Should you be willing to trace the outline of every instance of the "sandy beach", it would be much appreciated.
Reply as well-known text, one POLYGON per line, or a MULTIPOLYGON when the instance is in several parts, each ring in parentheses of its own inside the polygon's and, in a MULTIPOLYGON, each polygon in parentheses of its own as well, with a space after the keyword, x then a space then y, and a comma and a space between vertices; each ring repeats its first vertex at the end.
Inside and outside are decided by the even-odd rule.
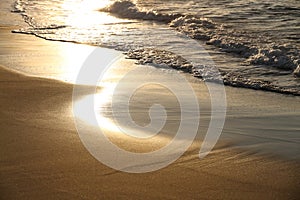
MULTIPOLYGON (((132 174, 119 171, 109 168, 94 158, 87 150, 82 143, 77 132, 72 111, 72 101, 73 83, 61 81, 67 79, 71 80, 74 74, 67 76, 73 64, 79 64, 71 60, 65 61, 61 50, 83 52, 89 51, 90 46, 47 41, 28 35, 14 34, 10 32, 17 26, 1 25, 0 30, 0 50, 1 54, 0 73, 0 121, 1 125, 0 138, 0 199, 213 199, 298 199, 300 194, 299 131, 299 98, 280 94, 244 89, 226 87, 228 110, 225 126, 220 141, 211 153, 201 161, 198 156, 202 136, 200 132, 197 139, 185 154, 174 163, 158 171, 140 174, 132 174), (56 70, 61 69, 58 74, 62 74, 61 80, 51 79, 51 69, 56 70), (42 74, 34 73, 40 71, 38 67, 45 68, 46 72, 42 74), (286 140, 282 139, 285 134, 290 137, 286 140)), ((134 141, 119 136, 112 131, 108 130, 111 139, 125 149, 141 152, 148 151, 160 143, 134 141)), ((208 102, 202 101, 205 121, 206 111, 209 107, 208 102)), ((201 94, 203 86, 197 87, 198 82, 191 78, 201 94)), ((147 98, 139 98, 138 102, 146 103, 147 98)), ((131 112, 140 113, 138 106, 131 112)), ((148 119, 139 118, 142 122, 148 119)), ((52 74, 59 79, 59 75, 52 74)), ((83 92, 82 97, 88 95, 83 92)))
POLYGON ((33 78, 7 71, 2 68, 1 73, 1 164, 1 199, 8 199, 113 199, 125 199, 129 198, 136 199, 151 199, 155 198, 164 199, 179 199, 183 198, 202 199, 296 199, 299 187, 299 167, 297 163, 274 160, 260 156, 240 154, 234 151, 224 150, 214 153, 203 160, 198 160, 196 149, 188 152, 180 160, 168 167, 157 172, 142 174, 129 174, 116 171, 103 165, 92 157, 83 146, 75 130, 70 110, 72 86, 64 83, 50 80, 33 78))

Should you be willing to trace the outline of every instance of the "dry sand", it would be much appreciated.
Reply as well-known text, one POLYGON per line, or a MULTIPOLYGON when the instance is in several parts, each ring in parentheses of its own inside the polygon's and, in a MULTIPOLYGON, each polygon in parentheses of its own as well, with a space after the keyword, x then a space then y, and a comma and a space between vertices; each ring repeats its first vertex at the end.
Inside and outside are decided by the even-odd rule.
MULTIPOLYGON (((217 149, 203 160, 198 159, 199 148, 193 147, 180 159, 166 168, 158 171, 144 174, 130 174, 116 171, 105 166, 91 156, 82 144, 76 131, 71 110, 73 85, 62 82, 47 79, 31 77, 8 70, 1 66, 0 71, 1 119, 0 148, 0 199, 7 199, 295 199, 299 198, 299 162, 288 161, 256 155, 249 152, 239 151, 224 147, 217 149)), ((12 35, 8 33, 9 27, 4 29, 8 37, 18 37, 20 41, 30 41, 31 47, 43 49, 55 44, 43 41, 30 36, 12 35)), ((42 59, 44 63, 54 62, 52 57, 42 59)), ((5 49, 1 51, 9 51, 9 46, 5 49)))

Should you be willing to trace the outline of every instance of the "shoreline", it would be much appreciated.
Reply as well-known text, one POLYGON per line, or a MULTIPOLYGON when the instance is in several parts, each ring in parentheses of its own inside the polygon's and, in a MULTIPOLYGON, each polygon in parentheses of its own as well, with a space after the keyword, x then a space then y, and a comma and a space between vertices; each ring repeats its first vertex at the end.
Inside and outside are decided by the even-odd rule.
MULTIPOLYGON (((1 155, 0 178, 0 190, 1 198, 8 199, 71 199, 125 199, 129 197, 133 199, 148 199, 159 198, 180 199, 184 198, 211 199, 290 199, 297 198, 299 194, 299 178, 300 170, 298 160, 283 160, 262 155, 253 152, 234 149, 230 146, 219 146, 203 160, 198 160, 198 144, 194 145, 176 162, 159 171, 143 174, 128 174, 110 169, 93 158, 83 146, 75 129, 71 108, 73 85, 59 81, 42 78, 26 76, 0 67, 1 122, 0 149, 1 155)), ((24 43, 18 47, 20 53, 37 52, 52 50, 47 56, 43 57, 43 63, 55 65, 56 48, 54 43, 23 35, 10 36, 10 39, 18 37, 18 42, 24 43), (28 43, 32 44, 28 50, 28 43)), ((260 93, 254 98, 264 99, 260 108, 253 101, 248 108, 243 110, 245 99, 240 101, 235 100, 246 90, 241 89, 227 88, 230 100, 234 104, 229 113, 231 118, 239 118, 242 112, 249 116, 246 109, 258 110, 268 106, 268 100, 281 95, 260 93)), ((33 63, 33 57, 21 57, 15 57, 11 64, 17 63, 21 66, 25 64, 34 64, 43 66, 41 62, 33 63)), ((1 50, 14 52, 16 48, 12 45, 1 50)), ((228 126, 230 131, 237 122, 230 119, 228 126)), ((298 108, 296 107, 282 108, 284 112, 298 108)), ((131 144, 123 140, 123 145, 129 149, 131 144)), ((279 107, 284 106, 293 100, 286 102, 280 102, 279 107)), ((256 125, 259 120, 254 120, 252 124, 256 125)), ((250 96, 257 93, 248 91, 250 96)), ((245 122, 242 118, 240 122, 245 122)), ((238 126, 235 131, 239 131, 238 126)))
MULTIPOLYGON (((244 89, 248 89, 258 91, 269 92, 273 93, 286 95, 291 96, 300 96, 300 92, 291 91, 287 90, 278 89, 278 88, 274 86, 270 87, 265 86, 257 87, 257 86, 242 82, 243 81, 231 82, 229 81, 224 79, 224 83, 223 84, 228 87, 232 87, 244 89)), ((11 33, 15 34, 28 35, 33 36, 37 38, 51 42, 71 43, 72 44, 83 45, 92 47, 97 48, 97 46, 94 46, 89 44, 81 43, 76 41, 72 41, 55 39, 50 39, 36 34, 30 33, 26 33, 20 32, 13 30, 11 30, 11 33)), ((197 78, 199 78, 200 77, 196 76, 191 72, 186 72, 186 70, 183 69, 178 71, 183 71, 188 74, 197 78)), ((297 69, 297 67, 293 73, 296 74, 297 69)), ((134 60, 136 59, 134 58, 128 58, 134 60)), ((104 47, 99 47, 102 48, 106 48, 104 47)), ((136 61, 139 61, 137 58, 136 61)), ((129 52, 124 53, 125 54, 129 52)), ((202 80, 201 77, 200 80, 202 80)))

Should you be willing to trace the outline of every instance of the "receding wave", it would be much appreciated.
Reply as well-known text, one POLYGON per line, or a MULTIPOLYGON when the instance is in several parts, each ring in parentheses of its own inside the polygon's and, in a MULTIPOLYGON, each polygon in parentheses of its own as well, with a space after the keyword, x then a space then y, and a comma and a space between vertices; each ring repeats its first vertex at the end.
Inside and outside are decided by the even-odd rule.
MULTIPOLYGON (((287 94, 300 95, 300 91, 296 88, 287 88, 276 85, 271 82, 266 80, 256 79, 250 79, 246 76, 243 76, 243 71, 234 71, 228 72, 219 68, 220 73, 222 76, 222 80, 216 79, 218 76, 214 70, 210 70, 211 66, 204 65, 200 65, 195 66, 191 63, 182 57, 175 54, 169 51, 147 48, 145 49, 140 49, 132 50, 126 53, 127 59, 133 59, 137 60, 137 64, 143 65, 148 64, 162 68, 166 67, 170 67, 174 69, 183 71, 191 74, 195 77, 203 79, 206 81, 216 82, 223 81, 224 84, 235 87, 251 88, 252 89, 284 93, 287 94)), ((272 72, 268 71, 268 73, 279 76, 283 74, 282 72, 272 72)), ((243 70, 246 74, 250 72, 243 70)))
MULTIPOLYGON (((137 60, 138 64, 148 64, 161 67, 166 66, 189 73, 198 78, 204 79, 207 81, 220 81, 215 79, 212 68, 217 67, 208 65, 196 66, 179 56, 164 48, 164 43, 170 43, 173 45, 183 45, 175 39, 169 38, 172 34, 165 34, 177 32, 195 40, 212 49, 213 53, 218 52, 216 56, 226 54, 225 60, 217 64, 217 66, 223 79, 224 84, 232 86, 249 88, 296 95, 300 95, 300 82, 298 77, 300 77, 300 56, 297 44, 293 47, 293 42, 289 42, 279 40, 271 35, 252 32, 245 30, 236 29, 227 24, 225 19, 222 23, 211 18, 200 17, 195 14, 191 15, 174 12, 159 12, 138 7, 132 2, 127 0, 123 1, 116 1, 109 6, 100 10, 99 15, 108 13, 117 17, 117 21, 109 22, 105 22, 99 25, 85 28, 77 27, 70 24, 64 24, 66 21, 46 20, 36 10, 46 13, 42 4, 39 8, 40 1, 36 0, 31 0, 30 8, 27 0, 17 0, 12 11, 22 16, 28 27, 13 31, 14 33, 31 34, 44 39, 56 41, 80 43, 117 49, 126 52, 128 58, 137 60), (158 44, 154 44, 156 40, 163 40, 158 44)), ((291 10, 294 18, 296 8, 275 7, 271 7, 276 13, 285 10, 291 10)), ((51 19, 62 19, 66 16, 65 11, 60 11, 54 14, 61 14, 61 16, 55 16, 51 19)), ((295 38, 299 37, 295 32, 295 38)))

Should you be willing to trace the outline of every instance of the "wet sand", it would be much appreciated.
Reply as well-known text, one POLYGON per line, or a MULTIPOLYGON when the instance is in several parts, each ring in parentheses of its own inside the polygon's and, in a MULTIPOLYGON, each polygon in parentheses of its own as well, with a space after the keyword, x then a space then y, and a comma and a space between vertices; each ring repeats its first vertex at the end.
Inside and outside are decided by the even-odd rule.
MULTIPOLYGON (((1 117, 0 152, 0 191, 1 199, 297 199, 299 195, 299 161, 284 159, 258 154, 256 152, 243 150, 220 145, 202 161, 198 157, 199 148, 197 144, 193 146, 177 161, 164 169, 154 172, 143 174, 129 174, 110 169, 92 157, 84 147, 80 140, 75 128, 71 107, 73 85, 50 79, 32 77, 8 70, 6 66, 1 66, 0 73, 1 117)), ((1 27, 1 52, 14 52, 17 48, 20 53, 29 51, 38 52, 44 51, 49 53, 50 57, 44 56, 41 61, 26 57, 14 58, 14 63, 40 65, 44 63, 56 65, 58 59, 52 59, 59 54, 55 50, 58 44, 38 39, 31 36, 10 34, 11 27, 1 27), (9 41, 5 48, 2 41, 9 41)), ((229 121, 226 126, 230 127, 238 122, 231 121, 230 117, 239 118, 240 113, 233 109, 229 111, 229 121)), ((227 94, 230 98, 236 95, 235 91, 243 92, 247 90, 229 89, 227 94)), ((122 141, 123 145, 129 149, 133 146, 129 141, 122 141)), ((137 148, 145 148, 141 145, 137 148)))

